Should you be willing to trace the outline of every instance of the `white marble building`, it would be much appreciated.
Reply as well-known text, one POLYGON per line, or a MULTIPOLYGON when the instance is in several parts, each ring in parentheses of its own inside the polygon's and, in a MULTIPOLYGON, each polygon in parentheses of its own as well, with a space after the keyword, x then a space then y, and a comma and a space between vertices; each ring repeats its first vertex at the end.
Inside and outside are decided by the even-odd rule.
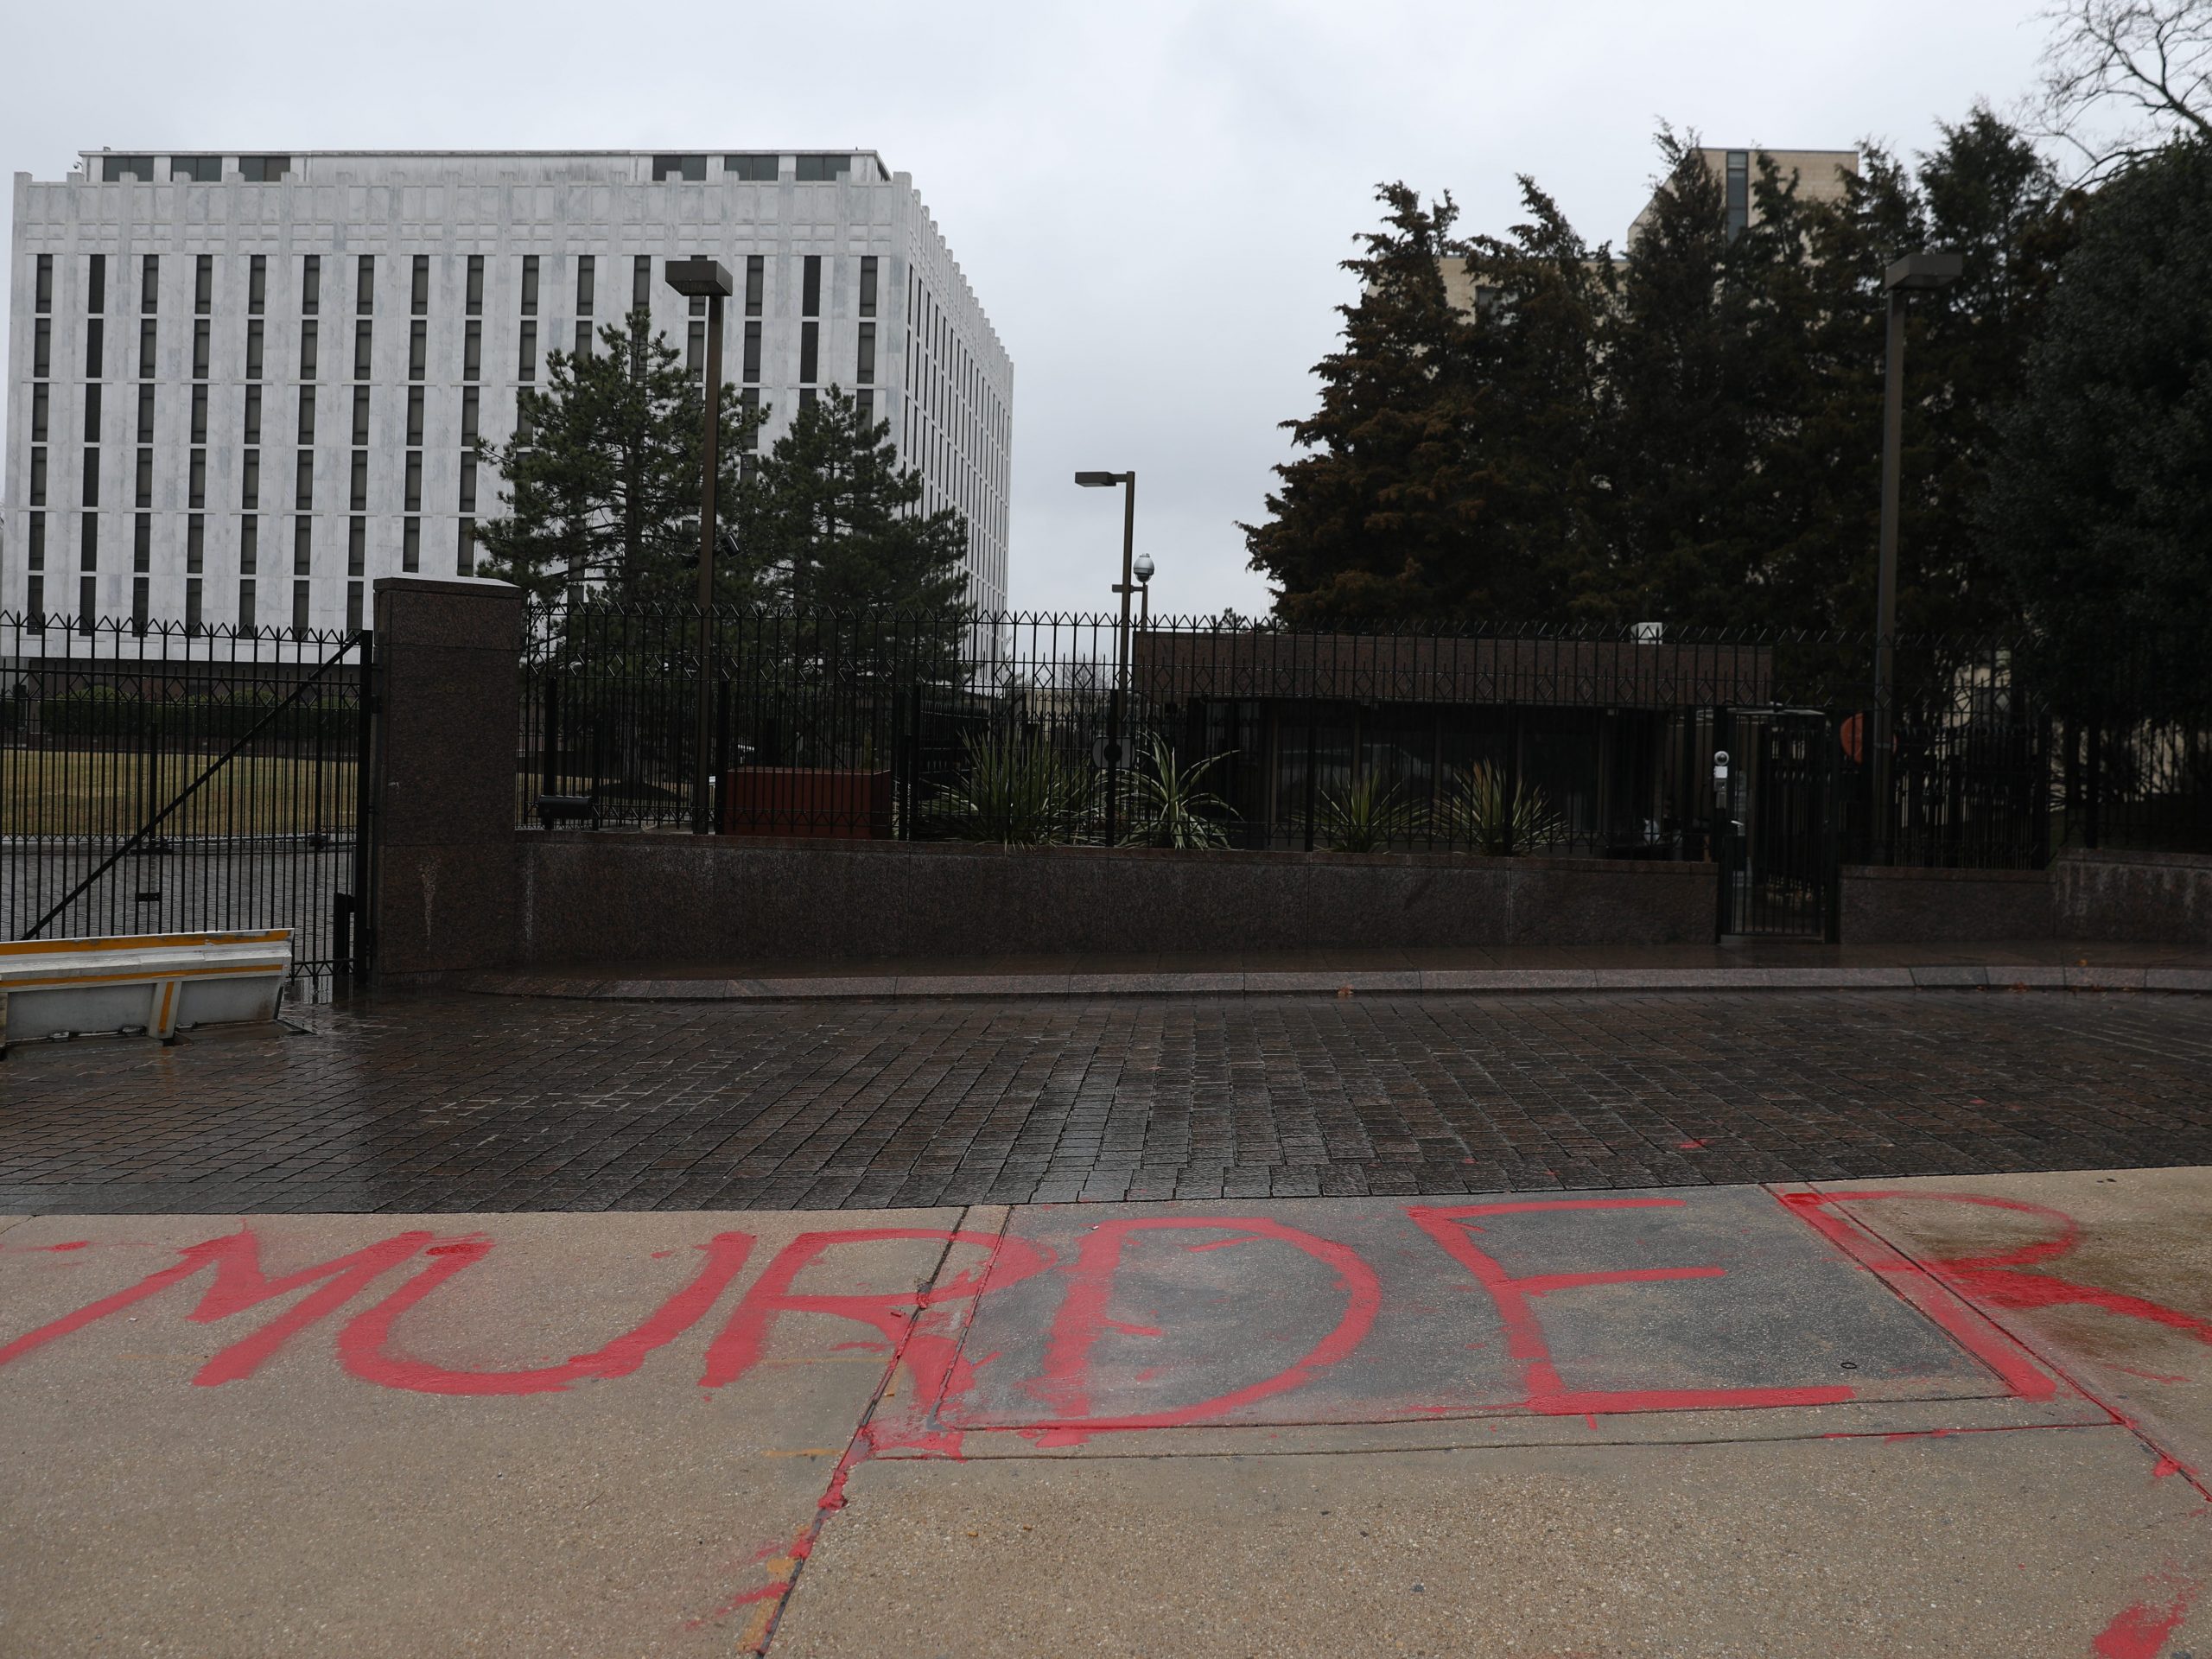
POLYGON ((122 154, 100 149, 59 181, 14 176, 1 610, 329 628, 359 626, 377 575, 468 572, 476 523, 502 513, 499 478, 471 449, 512 435, 519 385, 544 383, 544 358, 648 303, 656 332, 701 360, 704 307, 666 288, 667 258, 713 256, 731 270, 739 291, 726 305, 724 376, 772 408, 764 448, 814 391, 835 385, 865 397, 927 484, 925 507, 957 506, 970 523, 970 597, 982 608, 1003 608, 1007 594, 1012 362, 907 175, 889 173, 874 153, 323 152, 283 156, 122 154))

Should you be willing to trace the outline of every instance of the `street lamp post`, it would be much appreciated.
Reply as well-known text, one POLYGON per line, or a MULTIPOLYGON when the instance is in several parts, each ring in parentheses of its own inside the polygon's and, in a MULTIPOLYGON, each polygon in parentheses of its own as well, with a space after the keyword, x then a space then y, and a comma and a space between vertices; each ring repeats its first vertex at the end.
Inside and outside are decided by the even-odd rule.
POLYGON ((669 261, 664 270, 669 285, 683 296, 705 298, 708 315, 700 524, 701 538, 696 593, 698 623, 692 827, 694 834, 711 834, 715 828, 713 804, 709 798, 709 758, 715 558, 717 545, 716 499, 719 465, 719 408, 722 378, 723 300, 734 290, 731 275, 719 262, 706 258, 669 261))
POLYGON ((1875 649, 1875 706, 1872 723, 1872 807, 1880 836, 1880 857, 1887 862, 1895 817, 1892 796, 1892 705, 1894 697, 1896 610, 1903 409, 1903 365, 1905 340, 1905 296, 1910 291, 1936 291, 1957 281, 1963 270, 1963 257, 1953 251, 1910 254, 1889 266, 1883 279, 1887 296, 1885 397, 1875 649))
POLYGON ((1079 471, 1074 474, 1075 484, 1084 487, 1109 487, 1118 484, 1125 487, 1124 531, 1121 581, 1114 588, 1121 599, 1117 639, 1117 674, 1109 695, 1105 825, 1107 841, 1110 845, 1116 838, 1122 702, 1128 664, 1128 636, 1134 550, 1134 500, 1136 475, 1133 470, 1124 473, 1104 471, 1079 471))

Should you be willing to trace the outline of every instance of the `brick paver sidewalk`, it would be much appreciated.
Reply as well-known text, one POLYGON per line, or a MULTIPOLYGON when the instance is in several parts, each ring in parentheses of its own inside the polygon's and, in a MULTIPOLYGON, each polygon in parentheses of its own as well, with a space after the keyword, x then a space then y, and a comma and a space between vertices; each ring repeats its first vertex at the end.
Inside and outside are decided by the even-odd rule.
POLYGON ((1926 991, 1914 993, 1210 998, 765 1005, 615 1005, 510 998, 378 999, 303 1012, 304 1034, 211 1038, 172 1049, 109 1041, 20 1047, 0 1073, 0 1209, 37 1211, 484 1211, 899 1205, 1044 1200, 1438 1193, 2170 1165, 2212 1161, 2212 1000, 2185 996, 1926 991))

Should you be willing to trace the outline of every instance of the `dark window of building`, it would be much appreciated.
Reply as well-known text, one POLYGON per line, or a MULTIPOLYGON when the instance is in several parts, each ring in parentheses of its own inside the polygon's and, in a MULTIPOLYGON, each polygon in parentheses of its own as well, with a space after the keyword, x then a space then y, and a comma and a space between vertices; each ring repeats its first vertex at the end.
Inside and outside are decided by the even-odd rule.
POLYGON ((296 468, 295 509, 303 514, 313 509, 314 451, 302 448, 297 454, 296 468))
POLYGON ((402 566, 403 572, 414 573, 420 570, 421 526, 419 518, 404 518, 403 525, 402 566))
POLYGON ((427 365, 427 322, 417 319, 410 324, 408 375, 410 381, 420 382, 425 378, 427 365))
POLYGON ((878 289, 878 258, 868 255, 861 259, 858 315, 863 318, 874 318, 877 314, 878 289))
POLYGON ((151 379, 156 375, 157 321, 153 316, 142 317, 138 333, 137 375, 141 379, 151 379))
POLYGON ((421 451, 409 451, 406 458, 404 487, 404 505, 405 512, 415 512, 421 511, 423 461, 421 451))
POLYGON ((105 281, 106 271, 106 256, 98 253, 88 256, 86 311, 91 315, 103 314, 105 310, 105 281))
POLYGON ((374 307, 375 257, 372 255, 360 255, 357 261, 357 314, 363 315, 372 315, 374 307))
POLYGON ((26 592, 27 625, 29 632, 41 635, 45 631, 45 580, 41 575, 33 575, 28 577, 26 592))
POLYGON ((372 359, 372 322, 365 318, 357 321, 354 340, 353 369, 353 378, 357 380, 365 380, 371 378, 372 359))
POLYGON ((537 313, 540 264, 539 256, 531 255, 523 257, 519 308, 523 316, 534 316, 537 313))
POLYGON ((319 301, 321 264, 319 256, 311 254, 303 257, 302 270, 301 309, 303 315, 314 315, 319 312, 319 301))
POLYGON ((99 499, 99 471, 100 452, 97 447, 88 447, 84 450, 81 505, 87 508, 98 507, 99 499))
POLYGON ((143 314, 153 314, 158 310, 159 287, 159 260, 157 255, 149 254, 142 257, 142 273, 141 310, 143 314))
POLYGON ((206 505, 207 454, 205 448, 190 449, 188 474, 188 508, 194 510, 203 509, 206 505))
POLYGON ((464 518, 458 521, 456 558, 456 572, 462 576, 473 575, 474 562, 474 527, 473 519, 464 518))
POLYGON ((302 387, 299 395, 297 414, 297 441, 302 446, 312 445, 315 437, 316 400, 313 388, 302 387))
POLYGON ((31 441, 36 444, 48 440, 50 410, 49 386, 42 383, 33 385, 31 403, 31 441))
POLYGON ((134 518, 132 566, 134 573, 143 574, 150 571, 151 515, 140 512, 134 518))
POLYGON ((185 595, 185 626, 188 635, 196 635, 203 631, 203 582, 199 577, 188 577, 185 595))
POLYGON ((248 508, 258 507, 260 453, 257 448, 246 448, 242 452, 241 468, 241 506, 248 508))
POLYGON ((472 316, 480 315, 483 308, 484 297, 485 261, 482 255, 470 255, 467 260, 466 277, 465 309, 467 315, 472 316))
POLYGON ((137 448, 134 474, 134 505, 139 508, 150 508, 152 501, 153 449, 149 446, 143 446, 137 448))
POLYGON ((760 389, 756 386, 745 387, 740 396, 740 405, 747 423, 746 442, 747 450, 757 450, 759 443, 757 417, 760 404, 760 389))
POLYGON ((1729 151, 1726 158, 1726 193, 1728 234, 1731 239, 1741 235, 1748 226, 1749 197, 1749 154, 1744 151, 1729 151))
POLYGON ((658 155, 652 159, 652 177, 655 181, 702 181, 706 175, 706 157, 702 155, 658 155))
POLYGON ((742 181, 757 182, 774 182, 779 177, 779 156, 773 154, 740 154, 725 156, 723 165, 724 175, 742 181))
POLYGON ((651 298, 652 262, 650 256, 640 255, 633 257, 632 310, 649 309, 651 298))
POLYGON ((207 443, 209 421, 210 390, 206 385, 199 385, 193 388, 189 421, 189 441, 196 445, 207 443))
POLYGON ((799 155, 796 159, 796 177, 798 181, 830 181, 845 176, 850 172, 850 155, 799 155))
POLYGON ((820 256, 805 256, 803 262, 802 299, 802 316, 819 316, 821 310, 822 274, 823 261, 820 256))
POLYGON ((370 441, 371 391, 369 386, 355 386, 352 405, 352 442, 356 447, 366 446, 370 441))
POLYGON ((149 603, 149 578, 145 576, 134 577, 132 587, 132 620, 134 632, 143 637, 148 627, 149 603))
POLYGON ((239 569, 242 575, 251 575, 256 572, 257 564, 257 518, 247 513, 241 518, 240 537, 239 569))
POLYGON ((365 512, 367 504, 369 460, 368 451, 365 449, 352 450, 349 484, 349 511, 358 513, 365 512))
POLYGON ((592 323, 588 320, 578 320, 575 326, 574 355, 579 359, 593 356, 594 334, 592 323))
POLYGON ((212 256, 201 255, 196 257, 194 282, 194 310, 196 315, 206 315, 211 314, 213 263, 212 256))
POLYGON ((94 381, 101 378, 104 371, 104 350, 103 323, 101 319, 95 317, 87 321, 85 378, 94 381))
POLYGON ((318 326, 316 321, 311 319, 302 321, 299 357, 299 376, 302 380, 313 381, 317 376, 318 326))
POLYGON ((41 507, 47 505, 48 477, 47 450, 42 447, 34 447, 30 452, 29 484, 29 505, 34 507, 41 507))
POLYGON ((742 379, 749 384, 760 380, 763 324, 749 321, 745 326, 742 355, 742 379))
POLYGON ((52 308, 54 281, 54 265, 52 254, 42 254, 36 257, 35 281, 35 311, 41 315, 50 313, 52 308))
POLYGON ((364 601, 364 583, 359 581, 348 582, 346 588, 346 629, 350 632, 360 632, 363 626, 364 601))
POLYGON ((247 327, 245 377, 248 381, 258 381, 263 378, 264 349, 264 324, 257 318, 249 321, 247 327))
POLYGON ((98 569, 98 519, 96 514, 87 512, 80 519, 80 569, 89 571, 98 569))
POLYGON ((103 157, 103 181, 155 181, 154 158, 147 156, 110 156, 103 157))
POLYGON ((194 320, 192 361, 192 373, 194 380, 204 382, 207 379, 210 372, 212 342, 212 324, 209 319, 201 318, 194 320))
POLYGON ((464 380, 474 381, 480 379, 482 338, 482 323, 478 321, 469 321, 465 326, 463 364, 464 380))
POLYGON ((873 391, 864 389, 855 394, 858 413, 862 423, 873 425, 874 419, 874 394, 873 391))
POLYGON ((260 442, 262 410, 262 388, 257 385, 245 388, 242 428, 243 442, 247 444, 257 444, 260 442))
POLYGON ((763 313, 765 279, 765 257, 754 254, 747 257, 745 283, 745 315, 748 317, 760 317, 763 313))
POLYGON ((420 317, 427 315, 429 280, 429 262, 427 255, 412 256, 410 271, 410 315, 420 317))
POLYGON ((50 317, 41 316, 35 319, 34 329, 33 353, 33 376, 38 378, 49 378, 51 371, 52 322, 50 317))
POLYGON ((361 577, 365 573, 365 518, 353 517, 349 520, 348 535, 347 574, 351 577, 361 577))
POLYGON ((688 371, 696 377, 703 375, 706 325, 700 321, 692 321, 688 325, 686 361, 688 371))
POLYGON ((474 513, 476 506, 476 456, 474 451, 464 451, 460 460, 459 510, 464 513, 474 513))
POLYGON ((238 585, 238 605, 237 626, 241 633, 252 633, 257 628, 255 580, 248 577, 241 580, 238 585))
POLYGON ((44 569, 46 555, 46 518, 44 513, 33 513, 29 516, 29 536, 27 553, 27 567, 33 571, 44 569))
POLYGON ((856 378, 860 385, 866 385, 873 383, 875 367, 876 326, 874 322, 863 322, 858 325, 858 345, 856 378))
POLYGON ((250 182, 276 182, 289 174, 289 157, 280 156, 249 156, 239 157, 240 170, 244 180, 250 182))
POLYGON ((293 571, 296 575, 304 576, 311 574, 312 518, 301 515, 295 521, 293 571))
POLYGON ((250 259, 247 308, 250 315, 258 315, 264 312, 266 302, 267 273, 266 255, 252 255, 250 259))
POLYGON ((196 182, 220 182, 222 157, 217 156, 171 156, 171 179, 196 182))
POLYGON ((197 575, 203 571, 205 558, 205 520, 203 516, 194 514, 188 518, 186 568, 188 574, 197 575))
POLYGON ((537 353, 537 327, 535 321, 526 321, 519 325, 518 379, 525 384, 534 382, 537 353))
POLYGON ((419 447, 423 442, 425 411, 425 390, 420 386, 413 386, 409 391, 406 422, 406 442, 408 445, 419 447))
POLYGON ((815 407, 817 400, 817 392, 815 387, 803 387, 799 392, 799 406, 802 410, 810 410, 815 407))
POLYGON ((474 387, 463 389, 461 417, 461 438, 463 445, 472 447, 479 442, 480 411, 480 389, 474 387))
MULTIPOLYGON (((154 442, 156 407, 156 387, 149 382, 139 386, 137 406, 136 437, 141 444, 154 442)), ((88 420, 86 441, 97 441, 98 435, 96 423, 88 420)), ((91 403, 88 397, 86 409, 91 410, 91 403)))
POLYGON ((595 259, 593 255, 578 256, 576 283, 576 311, 581 317, 593 315, 595 298, 595 259))
POLYGON ((815 383, 818 378, 819 337, 820 324, 814 321, 803 322, 801 330, 799 378, 802 383, 815 383))
POLYGON ((309 632, 311 610, 310 602, 310 583, 306 581, 296 581, 293 586, 293 599, 291 632, 295 639, 303 639, 309 632))

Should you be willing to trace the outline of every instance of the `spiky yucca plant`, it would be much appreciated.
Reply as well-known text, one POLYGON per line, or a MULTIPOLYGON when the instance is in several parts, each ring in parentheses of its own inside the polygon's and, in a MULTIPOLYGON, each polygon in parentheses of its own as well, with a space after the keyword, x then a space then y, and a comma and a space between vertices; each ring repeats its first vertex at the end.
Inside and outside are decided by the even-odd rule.
POLYGON ((1176 751, 1155 735, 1150 740, 1147 766, 1127 773, 1128 830, 1123 840, 1126 845, 1193 849, 1224 848, 1230 843, 1224 820, 1231 814, 1229 804, 1219 797, 1198 787, 1205 773, 1226 755, 1209 756, 1186 767, 1180 766, 1176 751))
POLYGON ((1084 776, 1048 743, 1025 740, 1010 733, 993 733, 964 740, 964 780, 942 792, 931 804, 950 833, 957 839, 1014 845, 1061 844, 1078 839, 1085 793, 1084 776))
POLYGON ((1421 816, 1414 804, 1401 797, 1395 786, 1386 785, 1380 773, 1370 772, 1342 789, 1323 793, 1314 827, 1319 839, 1332 850, 1353 853, 1370 853, 1386 850, 1393 841, 1417 834, 1421 816))
POLYGON ((1509 791, 1499 770, 1485 762, 1471 766, 1459 776, 1442 804, 1440 815, 1446 835, 1454 842, 1465 842, 1477 855, 1494 856, 1525 852, 1560 839, 1566 831, 1565 820, 1551 808, 1542 792, 1523 783, 1509 791))

